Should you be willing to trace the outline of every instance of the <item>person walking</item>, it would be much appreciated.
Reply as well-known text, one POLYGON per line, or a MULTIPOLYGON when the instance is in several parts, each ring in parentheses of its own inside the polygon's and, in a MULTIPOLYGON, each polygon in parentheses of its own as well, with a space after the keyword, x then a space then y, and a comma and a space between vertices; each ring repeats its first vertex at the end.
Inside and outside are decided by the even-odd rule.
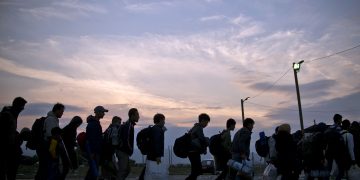
POLYGON ((24 108, 27 102, 24 98, 20 97, 16 97, 13 101, 11 106, 5 106, 2 110, 0 116, 0 120, 1 124, 0 129, 0 142, 3 144, 0 151, 0 179, 16 180, 16 173, 20 162, 20 158, 22 151, 18 142, 17 138, 19 133, 17 131, 17 120, 19 115, 24 108))
POLYGON ((128 115, 129 119, 123 124, 121 128, 121 133, 122 145, 117 151, 116 149, 116 153, 118 160, 119 169, 118 172, 117 179, 121 180, 125 180, 128 175, 129 175, 130 171, 130 163, 129 159, 132 154, 133 154, 134 142, 134 127, 138 121, 140 117, 139 118, 139 113, 137 109, 135 108, 131 108, 128 113, 128 115))
POLYGON ((209 138, 204 136, 203 129, 207 126, 210 121, 210 118, 208 114, 203 113, 199 115, 197 124, 196 122, 190 131, 191 139, 191 143, 192 149, 189 153, 188 157, 190 161, 191 165, 191 171, 190 175, 185 179, 187 180, 196 180, 198 176, 202 174, 201 156, 199 155, 203 154, 206 154, 206 150, 208 145, 209 145, 209 138))
POLYGON ((156 168, 157 167, 152 167, 150 166, 155 166, 164 167, 160 165, 163 163, 162 159, 164 155, 164 134, 166 130, 165 126, 165 116, 162 114, 158 113, 154 115, 153 119, 154 125, 151 129, 150 134, 150 141, 151 147, 150 145, 149 151, 147 155, 147 161, 145 169, 144 179, 147 180, 157 179, 161 180, 165 178, 166 174, 162 174, 158 176, 155 175, 157 174, 152 173, 152 169, 156 168), (155 161, 156 165, 153 165, 155 161))
POLYGON ((220 170, 221 172, 219 175, 216 179, 217 180, 224 180, 226 177, 228 172, 228 168, 227 163, 230 158, 231 160, 231 144, 232 146, 231 137, 231 130, 232 132, 235 128, 236 122, 234 119, 231 118, 227 120, 226 124, 226 128, 221 134, 221 138, 222 142, 221 144, 222 148, 221 148, 223 151, 220 156, 215 156, 215 162, 217 170, 220 170))
POLYGON ((98 178, 99 174, 99 168, 100 158, 102 150, 103 141, 102 134, 102 128, 100 122, 101 119, 105 116, 105 112, 109 111, 102 106, 96 106, 94 109, 94 116, 92 115, 88 116, 87 121, 88 124, 86 128, 86 136, 87 142, 86 147, 85 147, 88 154, 88 158, 89 168, 86 175, 85 180, 95 180, 98 178))
POLYGON ((74 116, 68 125, 65 126, 62 130, 62 139, 69 157, 69 161, 66 157, 62 159, 63 165, 63 169, 61 174, 60 179, 66 179, 66 175, 67 175, 70 169, 70 168, 74 170, 78 168, 78 160, 77 155, 74 148, 77 145, 76 140, 77 133, 77 129, 83 122, 82 118, 78 116, 74 116))
MULTIPOLYGON (((254 126, 255 122, 254 120, 250 118, 246 118, 243 122, 243 127, 239 130, 236 133, 234 137, 231 149, 232 156, 232 160, 239 162, 246 161, 244 160, 249 160, 250 152, 250 146, 252 130, 254 126)), ((244 178, 248 178, 247 175, 242 174, 233 169, 229 170, 228 178, 226 179, 235 180, 233 179, 244 178)))

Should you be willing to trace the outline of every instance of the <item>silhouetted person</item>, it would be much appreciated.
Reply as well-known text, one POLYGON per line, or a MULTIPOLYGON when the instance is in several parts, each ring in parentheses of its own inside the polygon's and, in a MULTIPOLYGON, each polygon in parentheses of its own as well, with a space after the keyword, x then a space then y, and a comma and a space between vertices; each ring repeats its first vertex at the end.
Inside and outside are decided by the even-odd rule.
POLYGON ((20 113, 24 108, 27 102, 24 98, 20 97, 16 97, 13 101, 11 106, 6 106, 2 109, 0 117, 0 141, 2 145, 0 152, 0 179, 16 180, 16 175, 17 169, 19 165, 20 157, 22 153, 18 139, 17 124, 17 119, 20 113))
POLYGON ((227 163, 230 158, 231 160, 231 144, 232 146, 231 137, 231 130, 232 132, 235 128, 236 122, 234 119, 228 119, 226 123, 226 128, 227 129, 223 130, 221 137, 222 141, 222 148, 221 148, 223 151, 219 157, 215 156, 215 162, 217 170, 218 170, 222 171, 216 179, 217 180, 222 180, 226 178, 228 172, 228 168, 227 163))
MULTIPOLYGON (((164 163, 162 162, 162 158, 164 155, 164 134, 166 129, 164 125, 165 125, 165 116, 159 113, 154 115, 153 120, 153 121, 155 125, 151 128, 150 139, 151 144, 148 155, 147 156, 147 161, 153 161, 157 163, 157 164, 164 163)), ((149 180, 153 179, 153 177, 145 171, 144 180, 149 180)), ((145 166, 144 170, 147 168, 145 166)))
POLYGON ((100 159, 102 151, 103 140, 102 133, 102 127, 100 123, 100 121, 108 110, 106 109, 102 106, 98 106, 94 108, 94 112, 95 116, 90 115, 87 119, 86 135, 87 143, 86 147, 88 155, 89 168, 85 178, 85 180, 95 180, 98 178, 99 172, 99 167, 100 159))
POLYGON ((76 140, 77 133, 77 129, 83 122, 83 120, 78 116, 74 116, 68 125, 65 126, 62 131, 62 138, 69 157, 69 161, 67 158, 63 158, 62 161, 63 165, 63 169, 61 174, 60 179, 65 179, 67 174, 68 174, 70 168, 75 169, 79 168, 78 167, 78 160, 77 155, 74 148, 77 145, 76 140))
POLYGON ((42 180, 48 178, 49 168, 47 168, 51 165, 50 156, 48 149, 49 147, 51 136, 52 138, 51 132, 53 128, 58 127, 59 127, 59 118, 61 118, 63 114, 65 109, 64 105, 60 103, 57 103, 53 106, 52 110, 47 113, 47 116, 44 122, 44 139, 39 143, 41 143, 39 148, 35 150, 39 159, 39 164, 37 172, 35 176, 35 180, 42 180))
POLYGON ((358 166, 360 166, 360 126, 358 122, 354 121, 351 124, 349 131, 351 134, 352 132, 354 143, 354 149, 355 159, 358 166))
POLYGON ((291 134, 291 128, 289 124, 283 124, 279 126, 277 135, 276 136, 276 149, 278 154, 276 155, 278 156, 276 165, 278 173, 279 174, 281 175, 281 180, 294 180, 298 179, 297 168, 297 163, 296 154, 297 146, 291 134))
POLYGON ((129 119, 122 126, 121 131, 122 145, 118 151, 116 151, 116 154, 118 158, 119 162, 119 167, 117 179, 124 180, 126 179, 130 172, 130 164, 129 157, 133 154, 134 142, 134 127, 138 121, 140 117, 139 118, 139 113, 137 109, 135 108, 131 108, 128 113, 128 115, 129 119))
POLYGON ((51 132, 52 136, 49 140, 49 148, 48 150, 50 155, 49 162, 47 179, 50 180, 57 180, 61 178, 60 167, 60 159, 64 159, 68 160, 69 158, 64 145, 61 135, 61 131, 63 131, 58 127, 54 127, 51 132))
POLYGON ((204 136, 203 129, 207 126, 210 121, 210 119, 209 115, 203 113, 199 115, 197 124, 196 122, 190 131, 191 139, 191 149, 192 149, 189 153, 188 157, 190 161, 191 165, 191 171, 190 175, 185 179, 187 180, 196 180, 198 176, 202 174, 201 156, 199 155, 204 154, 206 154, 206 150, 208 145, 209 145, 209 138, 204 136))
MULTIPOLYGON (((232 154, 232 159, 238 162, 241 162, 245 160, 249 160, 250 150, 250 145, 252 130, 254 126, 255 122, 254 120, 250 118, 246 118, 243 122, 243 127, 239 130, 236 133, 234 137, 231 150, 232 154)), ((232 179, 230 180, 236 179, 236 176, 243 176, 242 174, 238 174, 235 169, 229 169, 228 179, 232 179)))

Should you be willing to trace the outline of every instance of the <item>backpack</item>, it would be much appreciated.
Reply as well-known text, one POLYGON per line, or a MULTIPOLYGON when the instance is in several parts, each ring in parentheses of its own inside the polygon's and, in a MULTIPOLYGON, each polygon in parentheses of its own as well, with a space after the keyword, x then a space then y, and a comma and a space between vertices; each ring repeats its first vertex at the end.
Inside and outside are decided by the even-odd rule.
POLYGON ((174 154, 178 157, 183 158, 187 158, 188 156, 188 154, 191 148, 191 137, 190 133, 185 133, 185 134, 181 136, 175 140, 173 148, 174 154))
POLYGON ((143 155, 147 155, 149 153, 151 145, 151 136, 152 126, 148 126, 140 131, 139 132, 137 135, 136 140, 137 146, 143 155))
POLYGON ((210 137, 209 148, 210 153, 214 156, 221 156, 224 152, 224 148, 222 144, 223 139, 222 138, 223 132, 220 133, 215 135, 214 135, 210 137))
POLYGON ((269 148, 270 150, 268 142, 269 137, 265 136, 264 138, 259 138, 255 143, 255 147, 257 154, 261 157, 266 157, 269 153, 269 148))
POLYGON ((316 147, 317 147, 315 143, 320 143, 315 141, 316 137, 316 136, 320 135, 320 132, 316 132, 304 137, 301 143, 301 148, 302 156, 304 160, 310 160, 315 156, 313 156, 316 151, 317 151, 316 147))
POLYGON ((110 125, 105 131, 103 137, 105 143, 112 146, 116 146, 120 147, 122 143, 120 136, 121 134, 121 125, 118 126, 114 125, 110 125))
POLYGON ((42 141, 43 141, 44 137, 44 125, 46 117, 42 117, 37 119, 36 119, 32 126, 30 134, 30 137, 26 144, 26 147, 32 150, 34 150, 39 149, 42 141))
POLYGON ((86 147, 85 149, 86 143, 86 132, 82 132, 78 134, 76 138, 76 139, 81 151, 84 152, 86 152, 86 147))

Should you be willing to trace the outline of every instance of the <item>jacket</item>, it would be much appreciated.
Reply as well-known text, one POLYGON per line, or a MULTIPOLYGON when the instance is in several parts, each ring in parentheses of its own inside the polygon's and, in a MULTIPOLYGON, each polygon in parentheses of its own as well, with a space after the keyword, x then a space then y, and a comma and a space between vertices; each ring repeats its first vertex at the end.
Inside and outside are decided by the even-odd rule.
POLYGON ((152 160, 155 161, 157 157, 163 157, 164 155, 164 132, 163 128, 158 125, 154 125, 151 130, 151 134, 150 136, 151 138, 150 143, 151 141, 151 146, 149 150, 147 157, 148 160, 152 160))
POLYGON ((59 120, 52 111, 49 111, 45 120, 44 125, 45 132, 44 136, 44 140, 50 140, 51 136, 51 130, 56 127, 59 127, 59 120))
POLYGON ((199 123, 195 123, 193 127, 190 131, 191 138, 192 142, 192 149, 195 151, 202 153, 206 153, 206 149, 208 145, 209 147, 209 138, 204 136, 203 129, 203 128, 199 123))
POLYGON ((118 149, 121 151, 129 155, 130 157, 133 153, 134 141, 134 124, 129 121, 131 120, 128 120, 122 125, 121 130, 121 136, 120 136, 122 140, 122 146, 118 149))
POLYGON ((245 154, 247 158, 249 158, 250 152, 250 147, 251 135, 252 133, 248 128, 244 127, 237 131, 234 137, 232 147, 232 152, 233 156, 237 156, 238 158, 241 154, 245 154))
POLYGON ((91 115, 89 117, 88 115, 87 122, 88 124, 86 128, 86 138, 90 148, 90 152, 96 154, 101 154, 103 142, 102 133, 102 128, 99 120, 95 119, 95 117, 91 115))

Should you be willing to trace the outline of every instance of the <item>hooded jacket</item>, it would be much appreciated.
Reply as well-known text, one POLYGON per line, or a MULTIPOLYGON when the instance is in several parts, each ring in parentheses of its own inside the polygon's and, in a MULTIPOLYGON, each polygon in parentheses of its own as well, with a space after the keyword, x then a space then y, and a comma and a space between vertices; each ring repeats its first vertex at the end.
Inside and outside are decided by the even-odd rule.
POLYGON ((44 137, 45 140, 49 140, 51 137, 51 130, 56 127, 59 127, 59 120, 54 113, 55 112, 49 111, 45 120, 44 125, 45 132, 44 137))
POLYGON ((87 119, 86 135, 87 142, 89 143, 90 151, 92 153, 97 154, 101 154, 103 142, 102 133, 102 127, 99 120, 97 120, 94 116, 90 115, 87 119))

